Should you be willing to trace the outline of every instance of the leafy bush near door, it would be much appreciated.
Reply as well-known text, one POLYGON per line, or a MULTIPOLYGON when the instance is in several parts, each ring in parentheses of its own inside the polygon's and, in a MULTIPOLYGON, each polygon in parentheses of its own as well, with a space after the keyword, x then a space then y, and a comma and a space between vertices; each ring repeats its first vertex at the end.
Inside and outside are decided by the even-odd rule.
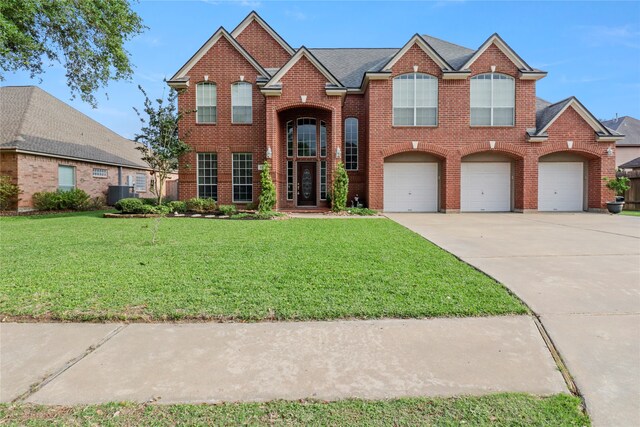
POLYGON ((12 183, 12 179, 8 176, 0 176, 0 210, 6 210, 11 209, 17 207, 17 203, 19 200, 19 195, 21 191, 17 185, 12 183))
POLYGON ((332 210, 336 212, 343 211, 346 209, 349 179, 343 163, 338 161, 334 174, 333 183, 331 194, 332 210))
POLYGON ((59 210, 87 210, 91 207, 92 203, 90 196, 85 191, 78 189, 74 189, 69 191, 63 191, 59 190, 54 192, 38 192, 33 195, 33 204, 35 209, 44 211, 59 210))
POLYGON ((275 186, 272 180, 270 172, 270 165, 266 160, 263 165, 261 176, 261 194, 259 200, 259 205, 258 209, 260 213, 273 211, 276 204, 276 191, 275 186))

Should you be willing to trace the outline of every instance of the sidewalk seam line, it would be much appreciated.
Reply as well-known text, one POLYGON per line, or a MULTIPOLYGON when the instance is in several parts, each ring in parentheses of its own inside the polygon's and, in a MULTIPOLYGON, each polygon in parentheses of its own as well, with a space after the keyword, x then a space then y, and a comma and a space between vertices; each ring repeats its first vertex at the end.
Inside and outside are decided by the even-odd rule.
POLYGON ((11 403, 17 403, 22 402, 40 390, 45 386, 68 370, 87 356, 99 348, 119 333, 129 325, 127 324, 122 324, 110 332, 96 344, 91 345, 78 356, 66 362, 61 368, 46 376, 40 381, 30 385, 28 390, 12 400, 11 403))

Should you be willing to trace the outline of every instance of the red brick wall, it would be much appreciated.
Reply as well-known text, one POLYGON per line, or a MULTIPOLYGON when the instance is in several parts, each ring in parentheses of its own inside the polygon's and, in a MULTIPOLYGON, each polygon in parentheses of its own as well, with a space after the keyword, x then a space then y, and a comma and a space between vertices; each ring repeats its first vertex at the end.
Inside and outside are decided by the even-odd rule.
POLYGON ((251 56, 255 59, 265 68, 281 68, 291 57, 287 51, 258 23, 254 20, 235 38, 251 56))
POLYGON ((265 138, 266 102, 255 83, 258 72, 226 39, 221 38, 200 60, 189 72, 191 86, 179 95, 179 110, 184 111, 193 111, 196 107, 196 83, 204 81, 204 76, 208 74, 208 81, 217 84, 217 124, 196 124, 196 113, 186 114, 180 125, 180 131, 193 150, 180 160, 180 198, 184 200, 197 196, 197 152, 217 152, 218 170, 218 201, 222 204, 232 204, 232 153, 239 152, 253 153, 253 201, 257 203, 259 192, 259 172, 256 166, 265 161, 266 151, 265 138), (253 83, 253 124, 231 124, 231 84, 239 81, 242 74, 245 82, 253 83))
MULTIPOLYGON (((118 167, 49 157, 24 154, 17 154, 18 185, 23 192, 18 205, 18 209, 28 209, 33 207, 32 197, 34 193, 44 191, 56 191, 58 187, 58 165, 72 166, 76 168, 76 188, 83 190, 93 197, 107 197, 108 185, 118 185, 118 167), (93 177, 93 168, 108 169, 108 178, 93 177)), ((126 184, 127 175, 134 175, 141 170, 122 168, 122 183, 126 184)), ((139 193, 141 197, 154 197, 152 193, 148 191, 139 193)), ((152 179, 148 171, 143 171, 147 176, 147 190, 152 179)), ((4 154, 2 158, 4 164, 4 154)))

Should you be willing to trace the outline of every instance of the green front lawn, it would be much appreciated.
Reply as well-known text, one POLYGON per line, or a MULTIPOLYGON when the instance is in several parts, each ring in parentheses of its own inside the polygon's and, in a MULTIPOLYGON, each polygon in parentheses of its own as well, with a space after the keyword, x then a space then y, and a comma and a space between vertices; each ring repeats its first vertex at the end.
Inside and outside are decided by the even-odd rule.
POLYGON ((630 211, 624 210, 619 214, 630 216, 640 216, 640 211, 630 211))
POLYGON ((20 404, 16 405, 0 404, 0 418, 3 424, 13 426, 42 426, 46 425, 75 426, 128 426, 145 425, 149 426, 200 425, 232 426, 239 425, 264 426, 459 426, 508 426, 512 427, 559 426, 590 426, 589 417, 582 411, 580 399, 569 395, 557 395, 544 398, 523 394, 497 394, 482 397, 440 398, 413 398, 379 401, 349 400, 328 403, 300 401, 294 402, 279 401, 264 403, 252 403, 209 405, 164 405, 114 404, 68 407, 20 404))
POLYGON ((143 219, 103 219, 100 213, 0 218, 0 314, 7 316, 79 320, 114 320, 209 319, 232 320, 367 318, 495 315, 526 312, 524 305, 495 281, 399 225, 387 219, 298 219, 267 221, 228 221, 188 218, 143 219), (151 239, 157 223, 159 244, 151 245, 151 239))

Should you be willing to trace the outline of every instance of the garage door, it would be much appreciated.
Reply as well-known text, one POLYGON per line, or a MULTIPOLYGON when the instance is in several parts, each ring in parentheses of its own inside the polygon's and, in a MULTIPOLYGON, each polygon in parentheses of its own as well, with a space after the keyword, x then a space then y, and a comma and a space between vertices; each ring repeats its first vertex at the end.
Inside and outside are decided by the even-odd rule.
POLYGON ((507 162, 477 163, 463 162, 461 166, 461 210, 471 212, 490 212, 511 211, 511 164, 507 162))
POLYGON ((438 163, 384 163, 384 210, 390 212, 436 212, 438 207, 438 163))
POLYGON ((584 191, 583 182, 583 162, 539 162, 538 189, 538 209, 541 211, 583 211, 583 206, 584 191))

